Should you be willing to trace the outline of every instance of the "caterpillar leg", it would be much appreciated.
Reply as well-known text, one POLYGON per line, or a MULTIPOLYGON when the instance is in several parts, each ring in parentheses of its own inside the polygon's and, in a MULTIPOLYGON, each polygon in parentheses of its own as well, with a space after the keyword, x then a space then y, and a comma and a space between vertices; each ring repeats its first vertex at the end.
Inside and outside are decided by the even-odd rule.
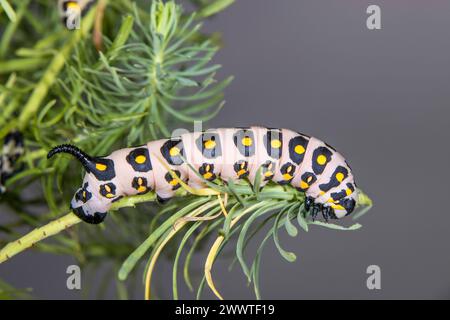
POLYGON ((319 203, 315 203, 314 198, 309 196, 308 196, 305 201, 305 210, 308 212, 312 211, 311 212, 311 217, 313 221, 316 219, 318 214, 321 213, 325 221, 327 221, 330 219, 337 219, 337 217, 334 212, 333 208, 324 205, 319 203))
POLYGON ((315 204, 312 208, 311 213, 311 217, 313 221, 315 220, 320 210, 320 208, 316 205, 315 204))
POLYGON ((337 219, 337 217, 334 212, 334 210, 330 207, 324 207, 322 211, 322 214, 325 220, 328 221, 330 219, 337 219))
POLYGON ((161 196, 157 194, 156 197, 157 202, 160 204, 165 204, 171 199, 170 197, 168 198, 161 197, 161 196))
POLYGON ((314 204, 314 198, 313 198, 309 196, 305 199, 305 209, 308 213, 310 210, 312 205, 313 206, 314 204))

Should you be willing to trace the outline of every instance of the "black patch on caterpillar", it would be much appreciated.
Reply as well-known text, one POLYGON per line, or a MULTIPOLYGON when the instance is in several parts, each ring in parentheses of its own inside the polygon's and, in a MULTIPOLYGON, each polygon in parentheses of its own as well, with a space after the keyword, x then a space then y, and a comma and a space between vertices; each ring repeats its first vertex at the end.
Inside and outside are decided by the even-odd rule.
POLYGON ((96 212, 92 215, 90 214, 86 214, 82 206, 75 208, 71 208, 71 209, 75 215, 85 222, 92 224, 98 224, 104 221, 105 218, 107 213, 106 212, 100 213, 101 212, 96 212))
POLYGON ((163 145, 160 150, 162 155, 167 162, 172 165, 180 165, 183 163, 182 156, 184 159, 184 149, 182 141, 180 138, 176 138, 178 139, 171 139, 166 141, 163 145), (171 149, 172 151, 172 156, 171 153, 171 149))
POLYGON ((281 166, 280 171, 283 176, 283 180, 278 183, 282 185, 290 183, 294 177, 294 172, 295 174, 296 167, 293 163, 289 162, 288 162, 281 166))
POLYGON ((346 196, 346 192, 344 188, 343 190, 342 190, 338 192, 331 193, 331 195, 330 195, 333 200, 333 201, 337 201, 345 197, 346 196))
POLYGON ((289 141, 289 154, 291 161, 298 165, 301 164, 304 158, 309 141, 309 140, 302 136, 296 136, 289 141))
MULTIPOLYGON (((24 142, 22 134, 18 131, 13 131, 11 132, 5 136, 4 141, 4 147, 12 143, 13 145, 13 151, 24 146, 24 142)), ((12 152, 13 155, 16 152, 12 152)))
POLYGON ((102 196, 106 198, 111 199, 115 197, 116 193, 116 187, 112 182, 101 185, 100 186, 99 191, 102 196))
POLYGON ((347 183, 347 187, 351 190, 352 194, 355 190, 355 186, 351 183, 347 183))
POLYGON ((278 129, 268 129, 266 134, 263 136, 264 145, 266 148, 267 152, 269 156, 275 159, 279 159, 281 157, 282 153, 282 144, 283 140, 282 135, 282 131, 278 129))
POLYGON ((147 172, 151 170, 152 170, 152 166, 148 150, 148 149, 144 147, 142 148, 137 148, 133 150, 127 155, 126 160, 132 167, 135 171, 140 172, 147 172))
POLYGON ((264 181, 272 180, 274 176, 274 173, 275 163, 269 160, 268 160, 261 165, 261 172, 264 178, 264 181))
POLYGON ((214 172, 214 164, 207 163, 203 163, 198 169, 203 178, 209 181, 212 181, 216 179, 216 175, 214 172))
POLYGON ((312 161, 312 166, 313 170, 316 175, 321 174, 324 170, 327 164, 331 161, 332 155, 332 151, 331 151, 326 147, 319 147, 314 150, 311 161, 312 161), (323 163, 319 163, 322 158, 323 157, 321 156, 326 157, 322 159, 326 160, 323 163))
POLYGON ((164 205, 162 204, 166 204, 171 198, 170 197, 168 198, 164 198, 160 196, 157 193, 156 198, 156 199, 158 203, 164 205))
MULTIPOLYGON (((68 17, 66 16, 65 15, 62 19, 62 24, 65 26, 67 26, 68 21, 68 17)), ((81 220, 81 217, 80 218, 81 220)))
POLYGON ((242 160, 240 160, 236 162, 233 167, 239 179, 241 179, 246 177, 249 175, 248 166, 248 161, 242 160))
POLYGON ((87 171, 92 173, 98 180, 102 181, 106 181, 111 180, 116 176, 115 171, 114 161, 110 159, 102 158, 94 158, 92 162, 91 163, 87 165, 87 171))
MULTIPOLYGON (((342 189, 341 191, 337 192, 331 193, 331 195, 330 195, 333 200, 333 201, 337 201, 341 199, 346 197, 347 196, 346 189, 342 189)), ((355 189, 354 187, 351 183, 347 183, 346 185, 348 189, 350 189, 352 193, 356 190, 355 189)))
POLYGON ((75 200, 85 203, 91 199, 92 197, 92 193, 87 190, 88 185, 87 181, 83 186, 75 195, 75 200))
POLYGON ((320 190, 326 192, 333 188, 338 186, 342 181, 348 177, 348 171, 345 167, 341 166, 338 166, 333 173, 330 178, 329 182, 325 184, 320 184, 319 186, 320 190), (337 179, 337 174, 342 174, 343 178, 342 177, 341 182, 337 179))
POLYGON ((221 144, 219 135, 216 133, 210 132, 206 132, 197 138, 196 143, 198 149, 199 149, 203 156, 209 159, 213 159, 222 155, 221 144))
POLYGON ((236 147, 242 156, 249 157, 254 155, 255 151, 255 143, 254 134, 252 130, 243 129, 239 129, 233 136, 233 140, 236 147))
POLYGON ((348 199, 341 199, 339 202, 339 204, 345 208, 347 212, 346 215, 346 216, 353 212, 354 209, 356 205, 356 201, 355 200, 351 198, 346 198, 348 199))
POLYGON ((143 177, 134 177, 132 181, 132 187, 138 191, 138 195, 144 194, 152 190, 149 187, 147 178, 143 177))
POLYGON ((351 183, 349 183, 345 184, 347 185, 347 189, 348 187, 353 193, 355 190, 355 186, 351 183))
POLYGON ((313 183, 317 181, 317 177, 311 172, 304 172, 301 177, 301 181, 300 185, 297 189, 301 190, 302 191, 306 191, 313 183))
MULTIPOLYGON (((173 178, 170 172, 167 172, 165 175, 165 180, 172 186, 172 190, 176 190, 181 187, 181 185, 177 180, 173 178)), ((179 179, 181 176, 181 175, 180 171, 176 170, 172 170, 179 179)))

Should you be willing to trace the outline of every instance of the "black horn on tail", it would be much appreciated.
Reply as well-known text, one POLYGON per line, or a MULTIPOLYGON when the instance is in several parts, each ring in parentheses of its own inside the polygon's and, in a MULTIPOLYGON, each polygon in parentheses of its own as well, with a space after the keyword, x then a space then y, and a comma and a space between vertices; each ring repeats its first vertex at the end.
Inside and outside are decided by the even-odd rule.
POLYGON ((67 144, 63 144, 55 147, 51 150, 49 152, 47 155, 47 159, 49 159, 58 153, 67 153, 72 155, 80 161, 84 168, 88 171, 90 171, 94 164, 92 157, 91 157, 77 147, 72 145, 67 144))

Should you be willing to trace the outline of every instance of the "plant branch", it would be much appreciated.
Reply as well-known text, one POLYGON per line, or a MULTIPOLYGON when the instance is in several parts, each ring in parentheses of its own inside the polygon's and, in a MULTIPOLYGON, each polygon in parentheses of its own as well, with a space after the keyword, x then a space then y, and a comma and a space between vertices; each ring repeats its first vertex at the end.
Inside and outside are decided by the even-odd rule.
POLYGON ((53 84, 57 78, 65 63, 77 42, 85 35, 89 32, 93 24, 96 10, 91 9, 83 21, 82 25, 80 30, 76 30, 70 31, 73 33, 69 40, 55 55, 47 69, 39 82, 36 86, 24 107, 19 117, 19 127, 22 131, 29 123, 29 120, 35 115, 41 105, 42 101, 46 98, 49 89, 53 84))

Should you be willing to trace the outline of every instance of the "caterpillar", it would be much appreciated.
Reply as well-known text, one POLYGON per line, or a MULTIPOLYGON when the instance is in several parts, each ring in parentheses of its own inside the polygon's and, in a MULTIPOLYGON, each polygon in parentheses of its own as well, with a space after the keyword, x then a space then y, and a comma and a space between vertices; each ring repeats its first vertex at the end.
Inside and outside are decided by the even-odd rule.
POLYGON ((58 0, 58 7, 60 16, 64 25, 72 29, 76 22, 79 17, 84 15, 88 11, 90 7, 96 0, 58 0))
POLYGON ((356 187, 351 169, 344 158, 332 147, 319 139, 287 129, 282 129, 259 127, 223 128, 183 134, 179 136, 150 142, 141 146, 117 150, 105 157, 92 157, 73 145, 65 144, 54 147, 48 154, 48 159, 58 153, 69 153, 79 160, 87 172, 80 187, 71 200, 70 208, 80 219, 88 223, 97 224, 103 221, 112 203, 126 196, 143 194, 154 190, 160 201, 165 201, 173 197, 176 190, 181 187, 179 180, 194 188, 203 188, 205 183, 204 179, 210 181, 217 179, 224 181, 244 179, 254 181, 257 173, 261 174, 261 188, 270 181, 283 185, 288 184, 305 193, 305 210, 310 211, 313 218, 320 212, 325 220, 341 218, 351 213, 355 208, 357 196, 356 187), (174 174, 180 178, 174 180, 174 174))
POLYGON ((6 181, 17 173, 22 168, 16 169, 16 163, 18 159, 24 152, 24 143, 22 134, 18 131, 12 131, 5 136, 1 155, 0 156, 0 195, 6 191, 5 185, 6 181))

